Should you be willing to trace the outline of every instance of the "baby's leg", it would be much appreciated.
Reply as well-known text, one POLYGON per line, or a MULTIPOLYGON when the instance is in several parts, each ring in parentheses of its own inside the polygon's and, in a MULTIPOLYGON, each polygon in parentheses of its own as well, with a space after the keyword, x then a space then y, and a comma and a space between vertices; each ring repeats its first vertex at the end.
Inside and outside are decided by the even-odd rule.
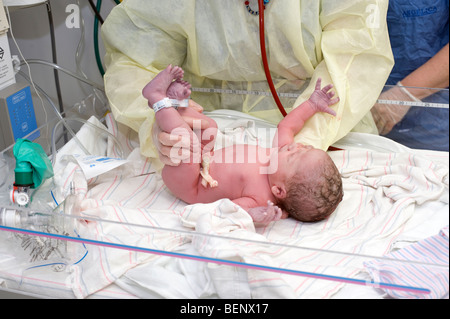
POLYGON ((183 119, 180 114, 175 108, 171 107, 172 108, 165 108, 157 112, 155 116, 161 128, 171 128, 177 125, 180 125, 171 131, 175 135, 180 135, 189 140, 191 153, 186 160, 181 161, 180 165, 176 166, 164 166, 162 173, 162 177, 165 184, 175 196, 190 204, 197 202, 198 184, 200 178, 201 160, 201 150, 199 141, 197 136, 187 123, 183 119))
MULTIPOLYGON (((192 128, 197 135, 198 139, 202 145, 202 149, 206 146, 207 152, 211 151, 214 145, 215 138, 217 134, 217 123, 212 119, 206 116, 202 113, 196 111, 189 107, 180 107, 178 110, 182 117, 188 117, 194 120, 192 128), (201 130, 201 123, 199 122, 196 123, 195 120, 204 121, 209 122, 209 126, 206 130, 201 130)), ((182 80, 179 80, 172 82, 167 91, 167 96, 171 99, 175 99, 180 101, 189 98, 191 91, 191 85, 187 82, 182 80)))
POLYGON ((183 163, 175 167, 166 165, 162 171, 162 177, 165 184, 174 195, 189 204, 197 203, 198 187, 199 179, 201 178, 200 171, 200 163, 183 163))
MULTIPOLYGON (((191 152, 188 162, 182 162, 178 167, 164 166, 162 173, 162 178, 167 187, 178 197, 190 203, 195 202, 197 195, 198 183, 200 176, 200 166, 201 160, 195 160, 195 152, 191 152)), ((182 81, 183 72, 182 68, 169 66, 157 75, 143 90, 143 95, 149 102, 150 106, 170 96, 167 95, 168 91, 173 96, 176 92, 176 97, 186 98, 190 95, 190 91, 188 92, 186 82, 182 81)), ((191 151, 195 144, 199 144, 197 138, 188 124, 183 119, 177 110, 171 106, 167 108, 163 108, 155 113, 155 119, 162 131, 184 136, 188 138, 191 144, 191 151)))
MULTIPOLYGON (((150 106, 168 97, 167 93, 174 83, 174 80, 180 81, 184 73, 182 69, 178 66, 172 67, 170 64, 166 69, 162 71, 146 85, 142 92, 144 97, 147 99, 150 106)), ((172 133, 175 129, 187 136, 192 135, 192 130, 183 120, 176 109, 170 107, 168 108, 163 108, 155 113, 155 118, 161 130, 168 133, 172 133)), ((176 91, 175 89, 171 89, 171 91, 176 91)))
POLYGON ((188 107, 189 108, 179 108, 179 112, 181 116, 186 117, 192 118, 194 120, 193 125, 193 130, 201 144, 202 149, 202 153, 211 152, 214 147, 215 139, 217 135, 218 127, 216 122, 211 118, 188 107), (209 124, 208 128, 201 130, 201 126, 200 122, 196 122, 196 120, 201 121, 207 121, 209 124))
POLYGON ((162 174, 163 180, 165 184, 172 192, 176 196, 188 203, 197 203, 198 189, 198 184, 200 177, 202 180, 202 185, 206 188, 208 184, 212 187, 217 187, 218 183, 209 175, 209 163, 204 162, 209 158, 209 152, 213 149, 215 139, 217 132, 217 123, 212 119, 190 108, 179 108, 179 117, 184 116, 199 120, 208 121, 210 125, 207 129, 201 131, 199 124, 194 123, 193 131, 191 133, 196 142, 201 141, 203 148, 201 155, 198 150, 196 155, 192 155, 189 162, 183 162, 178 166, 174 167, 166 165, 163 169, 162 174))
POLYGON ((199 178, 201 178, 200 172, 201 166, 201 152, 199 140, 197 136, 187 123, 183 119, 180 114, 175 108, 171 107, 172 108, 165 108, 157 112, 155 116, 161 128, 169 128, 175 127, 172 131, 174 135, 181 135, 185 138, 189 139, 190 147, 191 152, 187 160, 182 161, 179 166, 174 167, 166 165, 163 169, 162 174, 163 181, 173 194, 187 203, 197 203, 198 186, 199 178), (178 125, 178 127, 173 126, 178 125))
POLYGON ((193 120, 193 130, 201 144, 201 168, 200 173, 202 177, 202 184, 206 189, 208 186, 213 187, 217 187, 218 183, 209 173, 209 166, 211 159, 211 154, 210 154, 214 147, 218 128, 217 124, 214 120, 209 117, 190 108, 180 108, 179 111, 182 116, 192 118, 193 120), (201 130, 201 124, 195 121, 206 121, 209 123, 209 127, 205 129, 201 130))

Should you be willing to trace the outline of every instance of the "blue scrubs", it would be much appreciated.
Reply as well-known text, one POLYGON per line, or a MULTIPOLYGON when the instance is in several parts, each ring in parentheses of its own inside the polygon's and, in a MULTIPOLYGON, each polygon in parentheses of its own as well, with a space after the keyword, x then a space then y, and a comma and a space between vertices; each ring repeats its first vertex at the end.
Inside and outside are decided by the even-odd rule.
MULTIPOLYGON (((391 0, 389 3, 388 24, 391 42, 395 60, 395 65, 387 84, 394 85, 424 64, 444 47, 449 41, 449 0, 391 0)), ((386 136, 412 148, 449 151, 449 110, 432 108, 412 107, 400 123, 396 125, 390 133, 386 136)), ((428 97, 425 101, 449 104, 449 92, 441 92, 428 97)))

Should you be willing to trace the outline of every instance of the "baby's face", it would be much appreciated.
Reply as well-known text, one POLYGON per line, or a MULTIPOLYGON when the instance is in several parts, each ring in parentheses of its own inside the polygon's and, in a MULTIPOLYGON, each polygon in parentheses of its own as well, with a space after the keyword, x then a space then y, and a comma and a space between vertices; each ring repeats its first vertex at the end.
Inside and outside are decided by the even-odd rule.
POLYGON ((278 168, 274 176, 279 178, 285 180, 291 177, 299 170, 300 170, 306 173, 311 173, 317 169, 319 163, 321 163, 324 156, 327 156, 326 152, 308 145, 304 145, 300 143, 291 143, 293 144, 286 145, 278 149, 277 157, 278 163, 278 168))

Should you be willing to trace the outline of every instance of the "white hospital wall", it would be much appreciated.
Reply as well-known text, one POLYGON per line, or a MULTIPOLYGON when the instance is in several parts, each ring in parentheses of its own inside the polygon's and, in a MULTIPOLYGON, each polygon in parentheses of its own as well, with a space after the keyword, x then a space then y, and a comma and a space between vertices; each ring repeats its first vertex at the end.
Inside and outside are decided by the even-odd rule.
MULTIPOLYGON (((10 8, 12 31, 25 59, 37 59, 52 61, 52 52, 49 22, 47 12, 47 6, 44 4, 31 7, 18 9, 10 8)), ((50 0, 52 10, 57 52, 57 61, 60 66, 72 71, 76 72, 76 64, 75 55, 81 35, 81 29, 66 27, 66 19, 70 13, 66 13, 67 6, 71 4, 77 4, 77 0, 50 0)), ((103 80, 96 64, 93 37, 94 14, 87 0, 80 0, 80 11, 85 23, 84 49, 81 60, 81 68, 91 81, 102 84, 103 80)), ((62 96, 65 107, 71 106, 85 98, 91 92, 90 87, 59 71, 62 96)), ((58 105, 53 69, 47 66, 32 64, 31 69, 33 80, 52 97, 53 101, 58 105)), ((102 0, 101 13, 104 19, 116 4, 111 0, 102 0)), ((40 101, 35 98, 34 103, 38 119, 38 126, 44 123, 45 118, 40 101)), ((8 35, 12 54, 18 56, 18 51, 11 37, 11 31, 8 35)), ((100 38, 100 52, 103 59, 104 51, 100 38)), ((22 76, 16 75, 17 81, 25 82, 22 76)), ((23 66, 21 70, 28 74, 27 66, 23 66)), ((51 109, 46 104, 47 110, 51 109)))

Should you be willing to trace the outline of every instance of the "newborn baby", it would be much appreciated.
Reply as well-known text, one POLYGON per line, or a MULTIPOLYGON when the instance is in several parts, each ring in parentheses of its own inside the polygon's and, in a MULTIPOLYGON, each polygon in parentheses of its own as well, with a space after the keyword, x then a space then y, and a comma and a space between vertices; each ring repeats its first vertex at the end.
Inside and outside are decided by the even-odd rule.
POLYGON ((272 148, 268 149, 253 145, 235 145, 218 150, 212 150, 217 126, 213 120, 189 108, 177 108, 190 94, 190 84, 182 80, 183 70, 178 67, 169 66, 151 81, 143 90, 143 94, 155 111, 155 119, 162 130, 179 135, 187 132, 193 145, 199 144, 203 146, 200 155, 192 151, 188 159, 176 167, 166 165, 162 172, 162 178, 173 194, 189 204, 200 203, 210 203, 223 198, 228 198, 248 212, 256 224, 264 225, 288 216, 304 222, 313 222, 325 219, 335 210, 343 197, 342 181, 338 170, 328 154, 322 150, 294 142, 294 137, 302 128, 305 122, 317 112, 325 112, 334 116, 337 114, 329 107, 338 102, 338 98, 333 99, 332 84, 321 89, 321 79, 317 81, 315 91, 308 100, 290 112, 278 125, 272 148), (211 125, 208 132, 203 131, 194 133, 181 117, 187 113, 199 119, 207 119, 211 125))

